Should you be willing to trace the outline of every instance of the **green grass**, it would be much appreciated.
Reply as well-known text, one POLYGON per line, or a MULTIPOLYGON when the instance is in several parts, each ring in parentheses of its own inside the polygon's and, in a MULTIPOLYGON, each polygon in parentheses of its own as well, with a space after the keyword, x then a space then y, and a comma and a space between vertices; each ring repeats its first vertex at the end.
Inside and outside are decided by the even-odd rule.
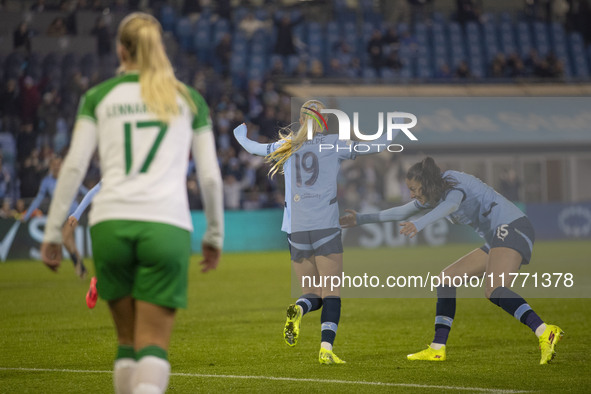
MULTIPOLYGON (((448 346, 448 361, 441 363, 407 362, 405 355, 421 349, 433 339, 434 299, 418 298, 344 299, 335 352, 349 363, 339 366, 320 366, 317 360, 320 337, 320 312, 314 312, 303 319, 301 342, 294 348, 287 347, 281 340, 285 308, 291 301, 289 255, 285 252, 271 253, 225 254, 218 271, 203 275, 199 272, 198 255, 194 257, 190 277, 189 308, 179 312, 169 355, 174 373, 187 373, 193 376, 172 375, 168 392, 182 393, 231 391, 257 392, 436 392, 436 388, 222 377, 209 377, 204 375, 256 376, 393 383, 544 392, 591 392, 589 331, 591 299, 582 298, 560 299, 529 299, 530 303, 543 318, 562 327, 567 334, 558 347, 558 356, 551 365, 540 367, 537 340, 529 329, 483 298, 460 299, 448 346)), ((70 263, 65 262, 57 275, 44 268, 40 262, 19 261, 0 263, 0 393, 102 393, 112 391, 111 374, 85 371, 111 371, 115 349, 115 335, 106 304, 100 301, 92 311, 86 308, 84 298, 89 280, 77 281, 70 263), (8 368, 48 369, 53 371, 12 370, 8 368)), ((346 251, 346 261, 368 256, 380 260, 380 256, 419 264, 432 262, 439 270, 470 250, 470 245, 436 247, 346 251)), ((567 254, 569 264, 588 265, 591 246, 588 242, 551 242, 537 244, 533 264, 548 266, 567 254)))

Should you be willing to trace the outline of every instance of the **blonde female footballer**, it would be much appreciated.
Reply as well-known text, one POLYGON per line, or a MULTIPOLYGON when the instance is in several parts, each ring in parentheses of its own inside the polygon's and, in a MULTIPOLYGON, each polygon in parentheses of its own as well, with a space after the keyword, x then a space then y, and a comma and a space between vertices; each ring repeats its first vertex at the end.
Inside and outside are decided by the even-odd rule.
POLYGON ((341 313, 340 288, 314 287, 301 281, 305 277, 317 277, 338 276, 342 275, 343 255, 337 198, 337 177, 342 160, 355 159, 357 154, 368 154, 380 152, 378 145, 388 143, 386 132, 369 150, 358 153, 355 148, 356 142, 338 139, 338 134, 329 134, 325 125, 316 118, 325 107, 319 100, 309 100, 300 108, 299 129, 289 130, 276 142, 269 144, 261 144, 247 138, 247 129, 243 123, 234 130, 235 137, 249 153, 264 156, 273 164, 270 175, 280 172, 285 174, 285 205, 282 228, 287 234, 292 265, 302 287, 302 296, 287 308, 287 318, 284 328, 284 339, 289 346, 296 346, 299 337, 301 321, 305 314, 322 308, 321 317, 321 346, 318 361, 322 364, 341 364, 345 362, 332 352, 341 313), (320 149, 321 145, 331 145, 337 149, 320 149), (308 128, 313 136, 308 140, 308 128))
POLYGON ((126 17, 120 24, 117 39, 117 52, 123 73, 89 90, 82 98, 70 149, 64 163, 50 208, 42 248, 42 259, 49 268, 56 271, 60 265, 62 236, 61 232, 72 198, 86 171, 92 155, 98 146, 103 185, 94 199, 89 219, 99 296, 108 302, 118 337, 118 349, 114 367, 115 393, 163 393, 168 385, 170 366, 167 355, 176 309, 187 307, 187 279, 192 225, 185 182, 191 147, 196 161, 204 198, 207 229, 203 239, 203 271, 216 268, 221 253, 223 233, 222 185, 208 109, 201 95, 176 80, 162 43, 162 29, 157 20, 148 14, 135 13, 126 17))

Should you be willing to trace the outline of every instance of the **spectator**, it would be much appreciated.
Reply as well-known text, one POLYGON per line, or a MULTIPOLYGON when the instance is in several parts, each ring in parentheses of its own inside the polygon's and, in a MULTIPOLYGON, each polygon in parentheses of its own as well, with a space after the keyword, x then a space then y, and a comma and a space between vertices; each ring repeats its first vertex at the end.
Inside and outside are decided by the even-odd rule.
POLYGON ((17 200, 14 208, 11 212, 11 217, 15 219, 16 220, 21 220, 21 218, 23 218, 26 213, 26 206, 25 201, 21 198, 17 200))
POLYGON ((322 63, 317 59, 313 59, 310 66, 310 77, 315 78, 320 78, 324 76, 324 71, 322 63))
POLYGON ((10 198, 5 198, 2 200, 2 204, 0 208, 0 218, 4 219, 8 219, 13 217, 13 213, 11 207, 11 202, 10 198))
POLYGON ((231 0, 217 0, 216 2, 217 6, 216 11, 217 14, 220 18, 225 19, 229 21, 232 19, 232 9, 231 0))
POLYGON ((342 39, 335 47, 334 53, 334 57, 338 59, 341 66, 346 69, 351 62, 353 58, 352 50, 349 44, 342 39))
POLYGON ((199 0, 184 0, 181 13, 183 15, 198 14, 202 12, 202 7, 199 0))
POLYGON ((199 186, 195 176, 193 174, 187 181, 187 188, 189 200, 189 206, 191 210, 202 210, 203 208, 199 186))
POLYGON ((413 23, 421 22, 425 22, 425 21, 431 13, 432 6, 433 0, 407 0, 407 1, 411 8, 411 15, 413 23))
POLYGON ((19 169, 20 189, 20 196, 23 198, 33 198, 37 193, 44 170, 40 167, 38 157, 38 151, 34 150, 23 162, 19 169))
POLYGON ((506 77, 506 62, 505 57, 502 53, 498 53, 493 59, 491 63, 490 70, 490 76, 494 78, 502 78, 506 77))
POLYGON ((452 74, 450 69, 447 63, 442 63, 439 67, 436 72, 435 77, 441 79, 447 79, 452 77, 452 74))
POLYGON ((256 18, 250 11, 240 22, 238 26, 241 31, 243 32, 248 39, 252 38, 253 34, 257 31, 263 29, 267 29, 269 26, 269 24, 256 18))
POLYGON ((329 64, 329 65, 327 73, 327 76, 337 78, 343 77, 347 76, 345 68, 341 65, 341 63, 338 58, 331 58, 329 64))
POLYGON ((259 192, 256 187, 255 187, 245 191, 245 198, 243 204, 243 209, 246 210, 256 210, 261 208, 261 197, 259 192))
POLYGON ((563 24, 566 22, 567 12, 568 14, 569 6, 567 0, 553 0, 551 5, 552 11, 552 19, 557 22, 563 24))
POLYGON ((25 123, 21 125, 20 131, 16 137, 17 155, 17 160, 19 164, 22 164, 26 159, 30 157, 37 144, 37 136, 32 123, 25 123))
POLYGON ((49 26, 46 32, 47 35, 53 37, 60 37, 64 36, 68 33, 64 18, 60 17, 56 17, 49 26))
POLYGON ((587 44, 591 42, 591 25, 588 20, 591 20, 591 11, 588 0, 569 0, 569 9, 566 18, 566 26, 567 30, 581 33, 587 44))
POLYGON ((300 15, 295 21, 290 20, 292 19, 286 14, 279 18, 275 17, 274 22, 277 28, 276 45, 275 43, 274 53, 284 56, 287 56, 296 54, 296 50, 293 37, 293 28, 304 20, 304 16, 300 15))
POLYGON ((367 45, 367 51, 370 57, 370 64, 376 71, 377 74, 381 68, 383 64, 383 47, 382 33, 376 29, 372 34, 371 38, 367 45))
POLYGON ((396 29, 394 26, 390 26, 387 30, 385 35, 383 37, 383 44, 388 47, 390 51, 395 51, 399 49, 400 41, 400 39, 396 29))
MULTIPOLYGON (((12 125, 12 119, 14 119, 16 115, 20 113, 19 92, 18 94, 16 79, 8 79, 4 85, 0 94, 0 118, 6 130, 8 124, 12 125)), ((17 132, 14 129, 13 132, 17 132)))
POLYGON ((48 10, 48 8, 45 3, 47 2, 44 0, 38 0, 33 4, 31 5, 30 10, 35 13, 40 13, 48 10))
POLYGON ((13 49, 16 50, 21 49, 21 48, 26 50, 26 52, 31 52, 31 40, 30 40, 32 33, 29 29, 27 22, 21 22, 18 26, 13 33, 13 49))
POLYGON ((59 98, 56 91, 44 93, 42 102, 38 109, 37 114, 39 129, 43 137, 44 143, 53 144, 53 140, 56 134, 57 128, 57 120, 59 116, 59 107, 58 109, 59 98))
POLYGON ((524 63, 525 71, 526 75, 534 75, 537 67, 541 60, 540 59, 538 53, 536 49, 532 48, 525 59, 524 63))
POLYGON ((271 79, 279 78, 285 76, 285 73, 284 64, 281 58, 274 58, 269 75, 271 79))
POLYGON ((293 76, 299 78, 306 78, 308 75, 308 69, 307 64, 305 60, 300 60, 297 65, 293 73, 293 76))
POLYGON ((384 199, 390 204, 398 204, 404 201, 402 191, 405 187, 405 172, 398 155, 391 155, 391 158, 383 177, 384 193, 384 199))
POLYGON ((97 48, 97 53, 99 57, 103 57, 109 55, 111 52, 111 36, 104 16, 100 15, 96 20, 95 25, 91 31, 92 35, 96 36, 97 48))
POLYGON ((506 63, 508 76, 512 78, 516 78, 521 77, 525 75, 525 70, 523 62, 520 57, 517 53, 513 52, 508 58, 506 63))
POLYGON ((9 196, 11 181, 11 175, 7 169, 3 166, 3 160, 1 156, 0 157, 0 199, 4 199, 9 196))
POLYGON ((480 19, 480 11, 473 0, 456 0, 457 12, 457 19, 460 24, 464 24, 468 22, 478 22, 480 19))
POLYGON ((562 61, 558 59, 554 53, 550 51, 546 58, 546 62, 548 66, 548 78, 562 78, 564 71, 564 67, 562 61))
POLYGON ((346 76, 350 78, 357 78, 361 77, 362 73, 362 70, 361 61, 358 57, 354 57, 352 60, 350 65, 346 68, 345 73, 346 71, 346 76))
POLYGON ((236 210, 240 209, 241 192, 242 188, 240 183, 233 174, 228 175, 224 176, 224 186, 223 190, 224 194, 224 208, 227 210, 236 210))
POLYGON ((276 117, 276 111, 275 107, 271 106, 267 106, 265 110, 264 114, 261 118, 260 123, 260 134, 266 138, 270 140, 277 140, 278 132, 278 121, 276 117))
POLYGON ((391 51, 387 57, 384 64, 385 66, 395 71, 399 71, 403 68, 403 64, 398 55, 398 51, 391 51))
POLYGON ((471 72, 467 63, 465 60, 462 60, 457 67, 455 73, 456 78, 465 79, 471 78, 471 72))
POLYGON ((227 33, 222 36, 222 37, 217 45, 216 44, 215 51, 216 57, 219 62, 219 72, 226 78, 229 74, 229 68, 232 52, 231 34, 227 33))
POLYGON ((269 80, 265 82, 264 86, 263 95, 263 103, 265 107, 273 106, 274 107, 278 106, 280 102, 280 96, 273 82, 269 80))
POLYGON ((40 94, 38 85, 35 82, 31 76, 25 76, 21 81, 19 101, 20 107, 20 113, 21 121, 27 123, 34 123, 40 102, 40 94))

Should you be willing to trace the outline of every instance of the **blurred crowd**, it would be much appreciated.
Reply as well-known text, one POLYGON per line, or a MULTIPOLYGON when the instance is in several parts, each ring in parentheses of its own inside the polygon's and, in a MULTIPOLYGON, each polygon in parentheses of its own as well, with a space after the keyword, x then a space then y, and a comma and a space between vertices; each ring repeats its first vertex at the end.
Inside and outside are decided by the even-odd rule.
MULTIPOLYGON (((321 77, 352 78, 364 76, 364 67, 374 69, 377 76, 387 70, 396 73, 408 66, 406 57, 401 54, 401 47, 416 50, 418 43, 410 28, 401 29, 399 25, 386 23, 368 33, 364 46, 354 49, 346 39, 334 41, 330 49, 331 56, 327 62, 311 59, 305 46, 293 32, 307 17, 301 12, 280 15, 270 12, 261 17, 249 11, 217 43, 212 57, 206 61, 187 51, 180 51, 172 57, 180 79, 192 86, 204 96, 211 109, 218 150, 219 162, 224 181, 224 196, 226 209, 254 209, 283 206, 284 201, 281 175, 271 180, 267 175, 270 166, 261 158, 249 155, 238 145, 232 135, 232 129, 243 122, 247 122, 250 138, 262 142, 275 141, 281 129, 291 125, 291 99, 282 89, 283 77, 308 78, 321 77), (233 44, 236 30, 250 41, 258 34, 275 34, 269 68, 256 78, 235 79, 231 73, 233 44), (297 59, 292 70, 287 67, 288 59, 297 59)), ((104 12, 126 12, 146 7, 156 10, 167 1, 160 0, 37 0, 30 6, 30 12, 63 11, 65 16, 56 18, 44 32, 32 32, 24 21, 13 32, 13 48, 24 55, 17 60, 16 72, 4 75, 0 87, 0 143, 4 157, 0 157, 0 197, 2 218, 22 214, 23 201, 35 196, 52 157, 66 153, 72 131, 78 100, 88 88, 113 75, 115 71, 113 42, 114 28, 108 24, 104 12), (92 33, 96 38, 96 53, 100 59, 107 59, 108 72, 85 72, 74 66, 57 85, 51 74, 31 70, 39 61, 31 51, 30 37, 34 34, 52 36, 73 35, 77 33, 75 13, 81 10, 98 12, 92 33)), ((363 204, 378 205, 382 202, 398 202, 408 199, 404 185, 404 165, 393 158, 360 158, 355 165, 345 166, 341 176, 339 193, 348 207, 360 208, 363 204)), ((534 48, 523 58, 517 54, 497 54, 488 66, 487 74, 493 78, 511 78, 529 76, 541 78, 560 78, 563 74, 563 63, 551 52, 542 57, 534 48)), ((525 0, 524 16, 534 19, 560 21, 570 31, 581 31, 587 39, 589 28, 573 10, 589 15, 588 2, 583 0, 553 1, 525 0)), ((482 3, 472 0, 458 0, 455 19, 459 24, 483 23, 482 3)), ((409 23, 429 23, 432 1, 408 0, 409 23)), ((462 61, 453 69, 443 63, 434 78, 472 78, 468 62, 462 61)), ((189 173, 187 179, 191 209, 201 209, 199 187, 195 175, 189 173)), ((233 20, 230 1, 205 2, 214 9, 215 18, 233 20)), ((182 15, 204 12, 201 0, 184 0, 177 11, 182 15)), ((98 157, 92 162, 84 184, 91 188, 100 178, 98 157)))

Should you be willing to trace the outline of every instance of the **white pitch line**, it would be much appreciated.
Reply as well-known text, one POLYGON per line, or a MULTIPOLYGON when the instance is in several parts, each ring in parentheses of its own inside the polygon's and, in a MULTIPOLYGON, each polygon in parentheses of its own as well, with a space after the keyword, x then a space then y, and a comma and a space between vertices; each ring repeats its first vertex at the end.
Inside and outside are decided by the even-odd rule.
MULTIPOLYGON (((530 392, 523 390, 516 390, 494 389, 475 387, 449 386, 443 385, 432 385, 405 383, 378 382, 364 381, 337 380, 327 379, 298 378, 250 375, 232 375, 210 374, 186 373, 171 373, 172 376, 207 378, 236 379, 245 379, 277 381, 306 382, 318 383, 341 384, 393 387, 401 387, 440 390, 456 390, 478 392, 501 393, 509 394, 530 392)), ((0 367, 0 371, 42 372, 84 373, 94 373, 98 374, 109 373, 113 371, 89 370, 59 369, 29 368, 20 368, 0 367)))

